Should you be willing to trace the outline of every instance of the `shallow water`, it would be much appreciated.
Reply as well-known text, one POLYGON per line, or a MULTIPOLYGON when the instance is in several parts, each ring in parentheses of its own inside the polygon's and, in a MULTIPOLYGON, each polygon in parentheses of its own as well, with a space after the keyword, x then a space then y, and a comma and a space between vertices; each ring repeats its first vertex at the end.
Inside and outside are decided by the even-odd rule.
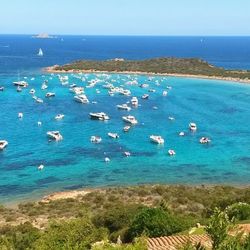
POLYGON ((0 154, 0 201, 6 202, 34 197, 39 197, 53 191, 86 187, 124 185, 148 183, 167 183, 206 184, 222 183, 243 185, 250 183, 250 128, 249 124, 250 110, 250 86, 246 84, 231 83, 227 82, 169 77, 155 77, 151 80, 146 76, 131 76, 140 83, 149 83, 151 88, 155 89, 156 93, 149 93, 148 89, 126 85, 129 79, 126 75, 113 75, 107 76, 86 75, 86 81, 82 82, 73 75, 69 75, 70 82, 84 87, 90 79, 98 78, 103 80, 93 88, 86 88, 85 91, 90 101, 97 101, 97 105, 91 103, 87 105, 76 103, 73 99, 73 94, 69 92, 68 86, 62 86, 57 76, 43 75, 39 73, 32 82, 28 76, 29 88, 18 94, 12 83, 17 77, 9 77, 1 80, 7 91, 0 93, 0 139, 6 139, 9 143, 8 147, 0 154), (128 102, 132 98, 118 95, 112 97, 107 94, 107 90, 101 86, 106 82, 114 81, 115 86, 123 85, 139 98, 139 108, 133 108, 130 112, 117 110, 116 105, 128 102), (127 133, 122 132, 124 124, 121 117, 128 113, 134 115, 140 122, 127 133), (89 120, 88 112, 105 112, 112 118, 106 122, 89 120), (59 130, 64 138, 62 142, 49 142, 45 133, 49 130, 59 130), (150 142, 148 137, 152 134, 158 134, 164 137, 165 141, 164 146, 159 146, 150 142), (37 96, 44 99, 44 104, 39 104, 34 102, 29 93, 30 88, 35 88, 37 96), (104 140, 99 144, 92 144, 89 139, 91 135, 99 135, 104 140), (190 121, 197 122, 198 129, 196 133, 192 133, 187 129, 190 121), (213 141, 208 145, 201 145, 198 140, 203 136, 209 136, 213 141), (115 140, 107 136, 107 132, 118 132, 121 139, 115 140), (40 90, 41 84, 46 78, 49 82, 49 88, 45 91, 40 90), (48 99, 43 96, 49 91, 57 93, 55 98, 48 99), (168 85, 173 86, 167 97, 161 95, 168 85), (61 121, 57 121, 53 118, 59 113, 63 113, 66 117, 61 121), (176 150, 176 156, 170 157, 167 153, 168 148, 176 150), (149 100, 143 100, 139 97, 146 93, 150 94, 149 100), (127 158, 122 155, 125 150, 131 152, 132 156, 127 158), (17 117, 18 112, 24 112, 24 117, 21 121, 17 117), (38 171, 37 166, 41 164, 45 165, 44 171, 38 171), (178 136, 179 131, 186 131, 186 136, 182 137, 178 136), (111 159, 110 163, 105 163, 103 159, 107 156, 111 159), (42 121, 42 127, 37 127, 37 121, 42 121), (175 117, 174 121, 168 120, 169 115, 175 117), (97 88, 101 90, 100 94, 95 93, 97 88), (160 86, 155 85, 156 81, 160 82, 160 86), (152 108, 158 106, 157 110, 152 108))

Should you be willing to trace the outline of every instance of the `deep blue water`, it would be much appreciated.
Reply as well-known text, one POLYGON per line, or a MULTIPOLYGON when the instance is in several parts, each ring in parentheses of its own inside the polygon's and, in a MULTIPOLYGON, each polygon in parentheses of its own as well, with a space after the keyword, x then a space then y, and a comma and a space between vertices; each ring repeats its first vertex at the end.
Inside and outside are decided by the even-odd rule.
POLYGON ((85 80, 81 81, 74 75, 69 75, 69 83, 75 83, 80 86, 86 86, 91 79, 102 80, 93 88, 86 88, 85 91, 91 102, 97 100, 97 104, 82 105, 75 102, 68 86, 62 86, 57 75, 47 75, 40 71, 40 67, 58 63, 64 63, 81 58, 101 59, 119 57, 138 59, 159 56, 197 56, 228 68, 249 68, 250 63, 249 50, 250 38, 204 38, 202 45, 199 38, 87 37, 84 41, 82 37, 65 37, 63 42, 59 39, 43 40, 35 39, 25 36, 0 36, 0 85, 5 86, 6 90, 0 94, 0 139, 8 139, 9 145, 0 155, 0 201, 5 202, 33 197, 39 197, 50 192, 81 187, 88 187, 150 183, 175 183, 198 184, 205 183, 250 184, 250 129, 249 125, 250 109, 250 86, 246 84, 170 77, 156 77, 150 80, 147 76, 137 76, 113 75, 108 76, 98 75, 85 75, 85 80), (128 113, 136 116, 139 122, 128 134, 122 131, 124 124, 121 118, 127 111, 118 111, 115 106, 128 101, 132 98, 118 95, 111 97, 102 86, 106 82, 111 82, 116 86, 122 85, 131 90, 133 96, 138 96, 140 106, 128 113), (11 81, 17 80, 17 71, 22 79, 26 76, 29 83, 29 88, 18 94, 11 81), (103 111, 109 114, 111 118, 108 122, 91 121, 87 113, 92 112, 103 111), (48 142, 46 135, 47 130, 60 130, 64 138, 60 143, 48 142), (134 78, 140 83, 149 83, 157 92, 151 93, 137 86, 130 86, 125 83, 134 78), (149 138, 150 134, 161 134, 165 139, 165 145, 161 147, 150 143, 149 138), (30 88, 36 88, 36 95, 44 100, 43 104, 36 104, 29 93, 30 88), (191 120, 198 124, 198 131, 194 134, 188 131, 188 124, 191 120), (209 136, 212 140, 211 145, 201 145, 198 140, 202 136, 209 136), (98 135, 102 137, 102 143, 95 145, 89 141, 91 135, 98 135), (120 133, 120 139, 112 140, 106 136, 109 131, 120 133), (47 91, 52 91, 56 93, 55 99, 47 99, 43 97, 47 91), (56 121, 53 117, 60 112, 66 115, 63 121, 56 121), (49 90, 41 91, 41 83, 48 79, 49 90), (173 86, 167 97, 163 97, 162 93, 168 85, 173 86), (36 55, 39 47, 43 48, 45 56, 39 59, 36 55), (175 149, 177 156, 169 157, 166 151, 171 148, 175 149), (146 92, 150 94, 149 100, 143 100, 139 97, 146 92), (128 158, 123 157, 123 151, 130 151, 132 156, 128 158), (36 167, 40 164, 45 164, 44 170, 39 172, 36 167), (17 118, 18 111, 24 113, 23 121, 17 118), (185 131, 187 136, 181 137, 177 136, 180 131, 185 131), (110 157, 111 162, 107 164, 104 160, 105 156, 110 157), (168 120, 169 115, 175 117, 175 121, 168 120), (42 121, 43 125, 38 127, 37 120, 42 121), (96 93, 97 87, 101 93, 96 93), (152 108, 158 106, 157 110, 152 108), (160 86, 155 85, 159 82, 160 86))

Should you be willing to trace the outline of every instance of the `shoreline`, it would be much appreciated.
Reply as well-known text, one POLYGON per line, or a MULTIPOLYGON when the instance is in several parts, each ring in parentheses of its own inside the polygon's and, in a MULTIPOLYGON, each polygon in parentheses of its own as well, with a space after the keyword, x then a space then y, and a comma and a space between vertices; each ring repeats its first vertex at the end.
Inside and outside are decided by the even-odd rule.
POLYGON ((128 74, 135 75, 158 76, 168 76, 172 77, 189 78, 201 79, 212 80, 219 80, 229 82, 242 83, 246 84, 250 84, 250 79, 245 79, 229 77, 210 76, 206 75, 199 75, 171 73, 155 73, 151 72, 133 71, 100 71, 92 69, 93 70, 56 70, 55 67, 59 65, 56 65, 52 66, 43 68, 43 71, 47 73, 69 74, 74 73, 79 74, 77 73, 94 74, 119 74, 130 75, 128 74))

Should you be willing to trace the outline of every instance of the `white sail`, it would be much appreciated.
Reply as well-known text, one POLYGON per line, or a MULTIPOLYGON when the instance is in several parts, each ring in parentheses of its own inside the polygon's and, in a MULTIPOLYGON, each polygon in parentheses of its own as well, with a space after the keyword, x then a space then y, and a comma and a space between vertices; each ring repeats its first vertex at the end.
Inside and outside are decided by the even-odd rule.
POLYGON ((43 52, 41 48, 40 47, 38 54, 38 56, 43 56, 43 52))

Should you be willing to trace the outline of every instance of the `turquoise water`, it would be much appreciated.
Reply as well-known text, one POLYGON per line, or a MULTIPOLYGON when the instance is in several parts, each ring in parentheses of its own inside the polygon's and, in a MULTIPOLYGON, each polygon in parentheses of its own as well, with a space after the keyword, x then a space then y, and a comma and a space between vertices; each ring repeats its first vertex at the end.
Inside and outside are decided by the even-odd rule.
POLYGON ((86 88, 85 92, 91 102, 96 100, 97 104, 91 103, 87 105, 76 103, 73 99, 73 94, 69 92, 69 86, 62 86, 57 76, 43 75, 39 71, 36 75, 28 76, 29 87, 18 94, 11 82, 18 77, 8 77, 0 79, 1 85, 5 86, 6 90, 0 94, 0 139, 6 139, 9 143, 8 147, 0 153, 0 202, 6 202, 13 200, 19 200, 42 196, 53 191, 73 189, 83 187, 91 187, 153 183, 211 184, 220 183, 245 185, 250 183, 250 128, 249 124, 250 112, 250 86, 246 84, 233 83, 218 81, 169 77, 155 77, 151 79, 146 76, 131 76, 132 80, 137 79, 138 83, 149 83, 150 87, 146 89, 135 86, 125 85, 130 79, 125 75, 85 75, 86 81, 82 82, 73 75, 69 75, 69 84, 75 83, 80 86, 86 86, 88 81, 97 78, 101 80, 94 88, 86 88), (123 85, 126 89, 130 89, 133 96, 137 96, 140 104, 138 108, 133 108, 130 112, 117 110, 116 105, 128 102, 132 98, 120 95, 110 96, 102 86, 106 82, 111 82, 116 86, 123 85), (122 132, 124 124, 121 117, 126 114, 132 114, 138 119, 139 124, 135 126, 127 133, 122 132), (112 118, 106 122, 89 120, 88 112, 105 112, 112 118), (49 142, 46 134, 47 130, 59 130, 64 138, 62 142, 49 142), (158 134, 164 137, 165 141, 164 147, 150 143, 149 138, 150 134, 158 134), (35 88, 37 97, 43 97, 44 103, 40 105, 34 101, 29 93, 30 88, 35 88), (103 141, 99 144, 92 144, 89 139, 91 135, 100 135, 103 141), (213 141, 208 145, 201 145, 198 140, 203 136, 209 136, 213 141), (188 129, 189 122, 195 122, 198 127, 197 133, 191 133, 188 129), (115 141, 107 136, 107 132, 118 132, 121 138, 115 141), (51 99, 44 98, 45 92, 56 92, 56 97, 51 99), (61 121, 55 121, 54 116, 62 112, 66 117, 61 121), (41 91, 41 84, 46 78, 49 88, 45 91, 41 91), (167 97, 162 96, 162 91, 166 90, 166 86, 172 86, 167 97), (176 150, 176 156, 170 157, 167 153, 168 149, 176 150), (151 96, 146 101, 140 98, 145 92, 151 96), (131 152, 132 156, 127 158, 122 155, 125 150, 131 152), (21 121, 17 117, 18 112, 23 112, 24 117, 21 121), (179 131, 186 131, 186 136, 182 137, 178 136, 179 131), (36 170, 41 163, 46 167, 41 171, 36 170), (108 164, 103 161, 107 156, 112 160, 108 164), (156 93, 148 93, 149 88, 155 89, 156 93), (42 121, 42 127, 37 127, 37 121, 42 121), (168 120, 169 115, 175 117, 174 121, 168 120), (100 90, 100 94, 96 94, 96 89, 100 90), (155 85, 158 80, 160 86, 155 85), (159 109, 152 109, 155 105, 159 109), (34 76, 35 80, 30 79, 34 76))

